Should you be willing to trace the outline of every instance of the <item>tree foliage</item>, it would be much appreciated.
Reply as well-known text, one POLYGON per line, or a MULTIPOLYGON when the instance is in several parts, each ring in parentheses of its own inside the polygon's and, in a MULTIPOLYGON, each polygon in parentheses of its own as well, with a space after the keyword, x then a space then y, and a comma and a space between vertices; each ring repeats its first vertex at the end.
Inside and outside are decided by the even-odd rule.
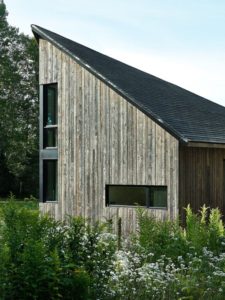
POLYGON ((1 115, 0 122, 0 195, 8 194, 11 189, 15 194, 20 195, 34 194, 37 189, 38 165, 38 49, 36 43, 32 38, 20 33, 18 29, 8 24, 6 8, 4 3, 0 5, 0 111, 1 115))

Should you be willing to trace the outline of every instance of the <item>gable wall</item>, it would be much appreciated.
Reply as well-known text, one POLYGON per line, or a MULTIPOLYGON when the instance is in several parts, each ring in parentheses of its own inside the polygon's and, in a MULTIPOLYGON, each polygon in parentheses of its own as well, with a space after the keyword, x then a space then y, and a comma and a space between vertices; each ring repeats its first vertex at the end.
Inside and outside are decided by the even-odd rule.
POLYGON ((135 228, 136 221, 135 209, 126 207, 105 207, 105 184, 164 185, 168 185, 168 210, 158 209, 149 210, 159 218, 176 217, 178 210, 178 141, 149 118, 90 73, 48 42, 40 39, 40 84, 58 82, 58 171, 59 199, 58 203, 40 203, 40 209, 44 212, 48 211, 58 219, 63 219, 66 214, 81 215, 93 220, 108 218, 116 219, 121 216, 123 231, 129 231, 135 228))

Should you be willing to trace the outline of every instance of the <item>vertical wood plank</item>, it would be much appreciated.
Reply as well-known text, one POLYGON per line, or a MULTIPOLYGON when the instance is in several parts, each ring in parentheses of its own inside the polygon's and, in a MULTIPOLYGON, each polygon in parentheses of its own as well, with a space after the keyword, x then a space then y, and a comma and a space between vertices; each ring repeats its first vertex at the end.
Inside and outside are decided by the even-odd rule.
MULTIPOLYGON (((40 82, 47 83, 54 81, 58 82, 59 114, 58 134, 59 138, 58 144, 59 154, 58 165, 59 179, 59 201, 56 205, 50 203, 41 205, 43 211, 49 211, 58 218, 63 218, 66 213, 87 217, 92 221, 104 219, 104 217, 116 220, 121 217, 124 231, 132 231, 136 226, 136 212, 134 208, 126 207, 105 207, 105 184, 168 185, 168 210, 148 210, 156 216, 163 219, 168 216, 175 217, 178 203, 178 141, 148 117, 116 93, 78 64, 47 42, 43 40, 40 44, 40 65, 43 69, 40 73, 40 82)), ((216 176, 215 183, 220 180, 216 176)))

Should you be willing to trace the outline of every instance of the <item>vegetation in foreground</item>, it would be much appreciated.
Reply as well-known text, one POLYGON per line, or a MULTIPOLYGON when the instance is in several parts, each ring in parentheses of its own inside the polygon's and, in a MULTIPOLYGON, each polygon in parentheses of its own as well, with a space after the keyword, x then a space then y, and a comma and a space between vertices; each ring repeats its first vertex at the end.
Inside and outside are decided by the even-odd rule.
POLYGON ((2 207, 6 205, 9 205, 9 202, 14 202, 16 203, 18 207, 24 207, 32 210, 36 210, 39 209, 39 200, 32 196, 28 197, 30 198, 25 198, 21 199, 15 198, 15 196, 11 193, 9 197, 7 198, 0 198, 0 211, 2 207))
POLYGON ((177 222, 160 222, 149 216, 142 210, 138 209, 139 221, 139 233, 133 236, 128 240, 123 240, 120 249, 118 250, 118 237, 111 232, 109 223, 90 226, 81 218, 68 218, 67 223, 58 222, 47 216, 40 216, 37 210, 24 207, 11 200, 0 208, 0 299, 132 299, 225 299, 225 244, 224 229, 219 209, 212 209, 208 217, 208 209, 204 206, 198 216, 194 214, 189 206, 187 210, 186 229, 182 229, 177 222))

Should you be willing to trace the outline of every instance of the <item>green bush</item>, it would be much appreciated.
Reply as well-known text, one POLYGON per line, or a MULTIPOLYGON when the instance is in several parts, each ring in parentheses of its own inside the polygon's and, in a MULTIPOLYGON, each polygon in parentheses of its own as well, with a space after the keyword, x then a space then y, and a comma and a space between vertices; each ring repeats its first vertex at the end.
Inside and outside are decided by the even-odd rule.
POLYGON ((39 207, 39 203, 37 199, 31 195, 29 198, 20 199, 16 198, 15 197, 11 192, 8 198, 0 198, 0 210, 1 212, 1 207, 5 207, 3 206, 6 205, 10 202, 15 202, 19 205, 18 206, 30 208, 29 209, 37 210, 39 207))
POLYGON ((67 254, 64 251, 64 247, 67 243, 66 238, 66 227, 47 216, 40 216, 38 212, 19 205, 12 201, 5 205, 2 209, 0 225, 0 235, 1 239, 0 252, 0 258, 1 262, 0 271, 0 299, 88 299, 90 277, 85 270, 77 268, 74 263, 72 267, 68 262, 67 254))
POLYGON ((138 208, 139 231, 134 237, 126 239, 120 237, 121 242, 118 250, 118 238, 111 232, 106 224, 97 223, 92 226, 81 218, 68 218, 65 223, 57 221, 46 215, 42 216, 35 210, 23 206, 12 200, 1 207, 0 219, 0 299, 4 300, 13 299, 50 299, 117 300, 128 299, 132 300, 163 299, 214 299, 218 300, 225 299, 225 256, 224 229, 219 209, 208 210, 204 205, 198 214, 193 213, 189 205, 186 209, 186 229, 182 228, 177 221, 159 221, 152 217, 147 215, 146 211, 138 208))
POLYGON ((138 241, 145 251, 153 253, 155 258, 160 258, 163 254, 172 259, 176 263, 177 257, 182 256, 185 260, 188 259, 187 253, 195 253, 202 254, 202 250, 204 247, 216 254, 218 254, 225 250, 225 246, 224 227, 221 214, 218 208, 209 210, 205 205, 202 207, 198 214, 194 213, 189 204, 186 209, 186 227, 182 228, 179 224, 178 220, 173 221, 169 220, 162 221, 157 219, 153 216, 147 214, 147 211, 139 208, 137 212, 139 227, 139 233, 137 237, 138 241))
POLYGON ((107 293, 106 289, 109 279, 110 273, 113 267, 113 262, 116 250, 117 244, 117 240, 116 236, 109 232, 107 232, 108 227, 107 224, 101 224, 97 223, 92 226, 85 224, 85 221, 81 218, 70 218, 68 223, 67 240, 67 252, 70 257, 70 261, 74 263, 79 267, 82 267, 86 270, 90 277, 90 288, 91 294, 90 296, 94 299, 102 299, 103 295, 107 293))
POLYGON ((154 253, 154 259, 160 258, 161 256, 166 254, 167 256, 176 260, 178 256, 185 256, 187 252, 188 246, 187 241, 184 236, 183 231, 179 225, 179 221, 175 221, 165 220, 166 221, 157 220, 154 216, 148 215, 146 210, 138 209, 138 213, 139 233, 137 237, 140 244, 145 250, 146 253, 154 253))
POLYGON ((218 254, 225 249, 223 241, 224 239, 224 226, 222 220, 222 216, 218 208, 213 209, 209 210, 204 204, 199 213, 200 214, 193 213, 189 204, 186 210, 186 228, 184 231, 186 239, 190 244, 193 250, 199 254, 202 254, 202 249, 205 247, 212 251, 216 254, 218 254))

